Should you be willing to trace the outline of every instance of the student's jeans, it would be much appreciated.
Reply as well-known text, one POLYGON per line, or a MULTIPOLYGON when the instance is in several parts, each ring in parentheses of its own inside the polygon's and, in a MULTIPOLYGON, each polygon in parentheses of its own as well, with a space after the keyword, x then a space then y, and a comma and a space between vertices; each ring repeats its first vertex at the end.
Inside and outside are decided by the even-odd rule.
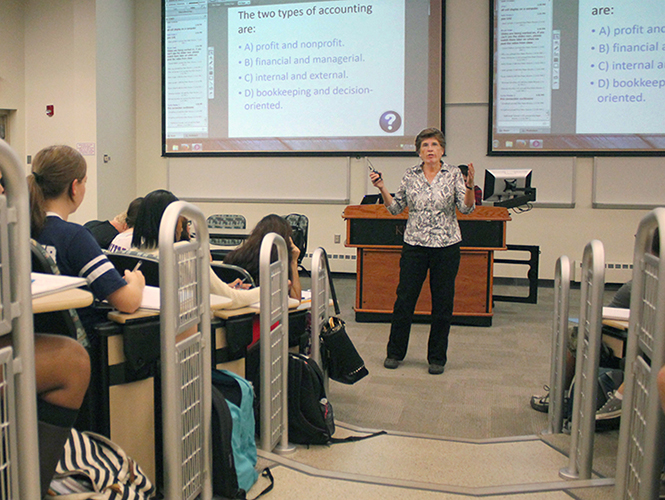
POLYGON ((404 243, 400 263, 400 278, 397 290, 397 298, 394 306, 390 336, 387 348, 387 357, 399 360, 404 359, 407 351, 414 311, 423 284, 429 270, 432 302, 431 323, 427 357, 429 363, 444 366, 447 360, 448 337, 452 318, 456 276, 459 268, 460 258, 460 244, 439 248, 414 246, 404 243))

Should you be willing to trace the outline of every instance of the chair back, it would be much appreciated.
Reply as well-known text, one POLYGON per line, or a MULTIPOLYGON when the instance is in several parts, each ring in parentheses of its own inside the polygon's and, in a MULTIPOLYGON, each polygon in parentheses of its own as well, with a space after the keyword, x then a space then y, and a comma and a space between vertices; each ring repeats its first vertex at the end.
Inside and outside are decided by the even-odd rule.
POLYGON ((141 263, 140 270, 144 276, 146 285, 151 286, 159 287, 159 260, 155 256, 131 250, 125 250, 113 252, 104 251, 107 257, 122 276, 125 270, 132 271, 137 264, 141 263))
POLYGON ((283 217, 291 225, 293 233, 292 238, 295 245, 299 248, 300 252, 298 259, 298 265, 300 265, 305 256, 307 248, 309 219, 305 215, 292 213, 283 217))
MULTIPOLYGON (((243 215, 235 214, 212 214, 206 220, 208 229, 223 229, 242 230, 246 229, 246 219, 243 215)), ((231 247, 240 245, 245 239, 241 237, 235 238, 231 236, 215 236, 214 231, 210 231, 210 243, 214 245, 227 246, 231 247)))
MULTIPOLYGON (((75 309, 69 309, 47 313, 35 314, 33 318, 34 326, 34 331, 38 333, 46 333, 63 335, 76 339, 86 347, 89 345, 85 330, 75 309)), ((32 271, 46 274, 59 275, 60 273, 56 263, 39 243, 31 239, 30 245, 32 261, 32 271)))
POLYGON ((211 266, 216 275, 225 283, 229 284, 237 279, 241 279, 243 282, 251 285, 251 287, 256 287, 253 279, 249 272, 240 266, 218 262, 213 262, 211 266))

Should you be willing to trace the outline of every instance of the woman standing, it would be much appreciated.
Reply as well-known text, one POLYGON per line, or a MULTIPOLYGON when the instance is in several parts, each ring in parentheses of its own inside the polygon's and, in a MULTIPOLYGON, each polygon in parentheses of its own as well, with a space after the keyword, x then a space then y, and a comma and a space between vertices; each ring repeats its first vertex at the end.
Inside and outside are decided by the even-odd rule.
POLYGON ((474 167, 470 162, 466 184, 459 169, 442 161, 446 141, 441 131, 435 128, 427 128, 419 133, 414 143, 422 162, 406 171, 399 188, 394 197, 386 189, 380 173, 371 171, 370 178, 374 186, 380 190, 385 204, 391 214, 396 215, 408 207, 409 211, 400 263, 400 275, 384 367, 395 370, 406 355, 415 306, 429 269, 432 301, 431 324, 427 356, 430 374, 442 374, 447 358, 448 339, 453 310, 455 280, 459 266, 461 234, 456 217, 456 207, 463 213, 471 213, 474 208, 474 167))

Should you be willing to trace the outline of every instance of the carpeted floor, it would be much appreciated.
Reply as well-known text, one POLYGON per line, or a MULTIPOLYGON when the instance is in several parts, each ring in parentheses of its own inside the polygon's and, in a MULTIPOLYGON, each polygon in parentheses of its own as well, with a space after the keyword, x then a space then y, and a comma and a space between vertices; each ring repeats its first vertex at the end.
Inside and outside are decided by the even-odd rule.
MULTIPOLYGON (((397 370, 388 370, 383 367, 389 330, 389 323, 356 323, 353 308, 355 297, 355 277, 335 276, 334 282, 341 309, 340 316, 347 322, 347 330, 369 369, 369 375, 351 387, 330 381, 329 398, 333 402, 336 420, 359 426, 458 438, 480 439, 539 434, 547 427, 547 414, 534 411, 529 403, 532 394, 543 392, 543 385, 548 383, 550 368, 550 350, 553 315, 553 288, 539 287, 538 304, 495 302, 492 327, 453 326, 451 331, 448 361, 443 375, 434 376, 427 373, 426 348, 429 325, 414 323, 407 357, 397 370)), ((618 431, 596 432, 594 467, 602 476, 613 476, 618 431)), ((494 294, 526 296, 528 290, 523 286, 495 284, 494 294)), ((579 290, 572 289, 570 300, 570 316, 576 317, 579 310, 579 290)), ((610 300, 615 290, 608 287, 605 303, 610 300)), ((556 443, 567 442, 568 437, 564 435, 556 443)))

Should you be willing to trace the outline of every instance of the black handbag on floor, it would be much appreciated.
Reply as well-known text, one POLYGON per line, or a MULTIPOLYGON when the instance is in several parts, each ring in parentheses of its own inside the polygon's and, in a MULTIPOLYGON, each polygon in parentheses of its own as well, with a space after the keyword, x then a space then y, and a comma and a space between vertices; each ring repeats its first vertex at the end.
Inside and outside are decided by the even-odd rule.
POLYGON ((333 380, 346 384, 353 384, 369 374, 362 358, 357 351, 353 343, 346 332, 344 321, 337 317, 330 317, 328 321, 322 325, 321 334, 321 355, 324 367, 326 367, 329 377, 333 380))

